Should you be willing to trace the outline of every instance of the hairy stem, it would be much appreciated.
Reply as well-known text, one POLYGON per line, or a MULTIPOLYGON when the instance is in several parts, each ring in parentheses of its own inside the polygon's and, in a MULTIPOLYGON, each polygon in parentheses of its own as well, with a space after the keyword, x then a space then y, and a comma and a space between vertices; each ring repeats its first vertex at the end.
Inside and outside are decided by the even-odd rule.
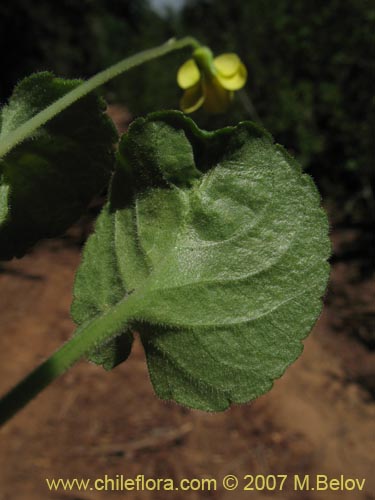
POLYGON ((121 61, 97 74, 60 98, 3 138, 0 143, 0 158, 4 156, 13 148, 35 132, 38 128, 47 122, 66 108, 84 96, 120 74, 144 63, 165 55, 170 52, 190 46, 195 49, 200 45, 193 37, 186 37, 179 40, 172 39, 161 45, 138 53, 121 61))
POLYGON ((119 303, 104 314, 78 327, 75 336, 71 338, 68 342, 64 344, 50 357, 26 377, 0 400, 0 426, 5 423, 54 380, 69 369, 72 365, 84 356, 91 352, 102 343, 120 334, 124 331, 124 325, 131 319, 134 303, 133 299, 134 294, 119 303))

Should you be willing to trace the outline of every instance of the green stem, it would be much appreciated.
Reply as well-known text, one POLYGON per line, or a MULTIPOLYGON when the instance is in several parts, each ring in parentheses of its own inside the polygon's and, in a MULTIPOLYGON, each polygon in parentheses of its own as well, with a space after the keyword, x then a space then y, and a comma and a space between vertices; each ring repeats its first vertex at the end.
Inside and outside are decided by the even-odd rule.
POLYGON ((170 52, 190 46, 195 49, 201 45, 192 37, 186 37, 179 40, 172 39, 157 47, 140 52, 133 56, 127 58, 97 74, 80 85, 38 113, 29 120, 3 138, 0 144, 0 158, 7 154, 9 151, 36 131, 37 129, 76 101, 120 74, 132 68, 157 58, 165 55, 170 52))
POLYGON ((99 345, 124 331, 124 326, 131 319, 134 308, 134 295, 129 295, 127 299, 119 303, 104 314, 84 324, 77 328, 75 336, 71 338, 68 342, 64 344, 51 356, 4 396, 0 401, 0 426, 5 423, 54 380, 69 369, 72 365, 84 356, 90 353, 99 345))

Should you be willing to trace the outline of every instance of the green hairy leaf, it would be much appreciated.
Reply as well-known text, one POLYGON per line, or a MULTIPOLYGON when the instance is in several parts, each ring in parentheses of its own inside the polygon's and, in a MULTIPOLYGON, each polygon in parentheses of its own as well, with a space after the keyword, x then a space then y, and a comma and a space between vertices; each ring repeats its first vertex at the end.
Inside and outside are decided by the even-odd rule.
MULTIPOLYGON (((16 146, 0 160, 0 259, 8 259, 15 256, 20 257, 39 239, 59 235, 79 218, 89 202, 107 183, 113 166, 113 145, 116 140, 117 135, 111 121, 104 113, 105 103, 95 95, 89 95, 65 110, 42 127, 25 141, 16 146)), ((80 84, 80 80, 63 80, 45 72, 35 74, 21 81, 17 86, 7 105, 2 108, 0 115, 0 143, 6 140, 7 136, 53 102, 80 84)))
POLYGON ((320 207, 320 197, 310 177, 302 173, 295 161, 264 131, 248 122, 213 132, 200 131, 193 121, 178 112, 155 113, 134 122, 120 144, 117 170, 113 179, 109 202, 98 219, 95 232, 88 241, 76 279, 72 314, 78 325, 98 316, 116 313, 115 338, 97 348, 89 358, 109 369, 127 357, 131 348, 132 332, 139 332, 146 354, 151 380, 158 396, 194 408, 212 411, 224 410, 232 403, 245 403, 268 391, 272 384, 302 352, 302 342, 318 317, 329 271, 327 260, 330 254, 327 217, 320 207), (128 301, 127 316, 121 321, 117 312, 128 301))

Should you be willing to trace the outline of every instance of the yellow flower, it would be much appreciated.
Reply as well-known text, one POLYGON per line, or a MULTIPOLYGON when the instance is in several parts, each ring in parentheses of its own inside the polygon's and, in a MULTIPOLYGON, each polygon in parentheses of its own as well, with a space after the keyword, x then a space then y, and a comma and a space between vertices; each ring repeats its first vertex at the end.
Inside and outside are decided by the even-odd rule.
POLYGON ((202 106, 208 113, 221 113, 226 111, 233 96, 234 91, 240 89, 245 85, 247 78, 247 71, 244 65, 235 53, 226 53, 214 58, 211 50, 207 47, 199 47, 193 53, 193 58, 188 60, 179 68, 177 76, 177 84, 185 91, 180 102, 180 106, 183 111, 187 113, 192 113, 202 106))

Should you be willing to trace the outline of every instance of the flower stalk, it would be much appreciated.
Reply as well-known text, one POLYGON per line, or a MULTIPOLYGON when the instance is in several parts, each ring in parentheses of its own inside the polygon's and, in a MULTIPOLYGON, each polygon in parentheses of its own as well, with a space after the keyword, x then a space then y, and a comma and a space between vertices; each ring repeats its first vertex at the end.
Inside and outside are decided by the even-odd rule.
POLYGON ((140 52, 117 63, 110 67, 98 73, 38 113, 26 122, 0 140, 0 159, 8 153, 16 146, 32 135, 36 130, 78 100, 109 81, 115 77, 135 67, 165 55, 173 51, 183 49, 190 46, 193 49, 197 49, 200 45, 198 41, 192 37, 186 37, 179 40, 172 39, 157 47, 140 52))

